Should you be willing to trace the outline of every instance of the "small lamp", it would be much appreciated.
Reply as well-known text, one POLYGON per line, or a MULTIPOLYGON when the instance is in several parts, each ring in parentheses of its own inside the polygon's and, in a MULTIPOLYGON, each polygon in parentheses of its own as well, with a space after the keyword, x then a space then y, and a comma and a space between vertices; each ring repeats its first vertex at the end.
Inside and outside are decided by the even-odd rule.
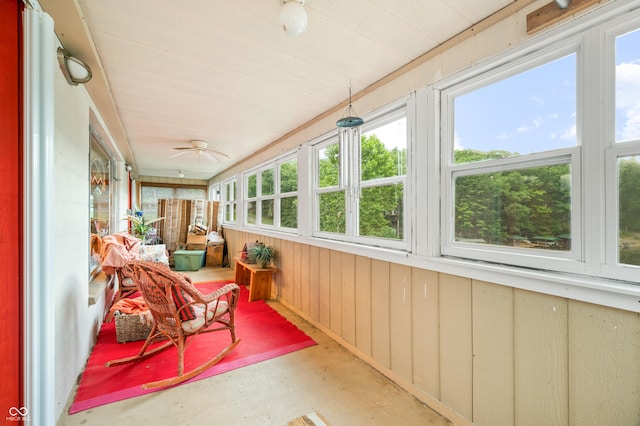
POLYGON ((303 33, 306 29, 308 20, 306 11, 303 5, 305 0, 283 0, 283 4, 279 16, 279 21, 286 34, 293 36, 297 36, 303 33))
POLYGON ((84 84, 91 80, 92 76, 90 68, 80 60, 74 57, 66 50, 62 48, 58 48, 57 53, 58 60, 61 69, 68 83, 75 86, 81 83, 84 84))
POLYGON ((554 0, 557 6, 561 9, 565 9, 571 4, 571 0, 554 0))
POLYGON ((178 177, 180 178, 184 178, 185 174, 184 175, 184 171, 180 170, 178 172, 178 177))

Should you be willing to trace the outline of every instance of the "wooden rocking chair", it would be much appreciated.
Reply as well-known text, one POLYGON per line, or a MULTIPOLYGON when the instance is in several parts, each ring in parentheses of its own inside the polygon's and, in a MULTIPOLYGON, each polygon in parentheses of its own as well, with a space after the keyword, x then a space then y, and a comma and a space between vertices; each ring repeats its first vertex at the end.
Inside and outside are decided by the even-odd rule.
POLYGON ((237 304, 240 290, 237 284, 228 284, 210 294, 202 294, 192 283, 188 276, 174 272, 165 265, 146 261, 130 261, 123 268, 123 275, 133 278, 152 314, 154 322, 148 337, 137 355, 106 362, 107 367, 138 361, 158 353, 175 345, 178 351, 178 374, 174 377, 144 384, 142 388, 149 389, 175 385, 192 378, 203 372, 223 359, 241 340, 236 338, 234 324, 234 314, 237 304), (187 347, 187 338, 196 336, 201 332, 229 330, 231 335, 231 343, 205 363, 185 373, 184 368, 184 354, 187 347), (166 337, 167 342, 149 350, 151 343, 166 337))

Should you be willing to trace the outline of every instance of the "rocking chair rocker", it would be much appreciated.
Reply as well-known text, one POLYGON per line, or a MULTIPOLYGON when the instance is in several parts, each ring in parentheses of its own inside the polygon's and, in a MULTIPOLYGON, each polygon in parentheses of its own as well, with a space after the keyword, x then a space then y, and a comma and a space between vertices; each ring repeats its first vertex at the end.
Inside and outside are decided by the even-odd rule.
POLYGON ((240 341, 235 335, 234 315, 238 300, 240 290, 237 284, 228 284, 210 294, 203 294, 192 284, 190 278, 185 275, 174 272, 165 265, 146 261, 130 261, 123 268, 123 274, 133 279, 150 310, 154 322, 148 337, 137 355, 106 362, 106 367, 115 366, 138 361, 158 353, 175 345, 178 351, 178 374, 174 377, 144 384, 144 389, 172 386, 193 378, 222 360, 240 341), (184 354, 187 346, 186 341, 188 337, 195 337, 202 332, 229 330, 231 335, 231 343, 205 363, 185 373, 184 368, 184 354), (169 339, 165 343, 151 349, 150 345, 160 339, 169 339))

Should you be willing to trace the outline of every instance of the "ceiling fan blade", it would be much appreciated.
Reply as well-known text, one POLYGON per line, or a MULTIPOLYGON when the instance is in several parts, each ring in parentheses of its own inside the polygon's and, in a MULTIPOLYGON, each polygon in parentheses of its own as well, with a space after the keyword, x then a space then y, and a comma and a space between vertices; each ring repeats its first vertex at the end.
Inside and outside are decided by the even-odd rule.
POLYGON ((169 158, 174 158, 185 154, 189 152, 189 150, 185 150, 181 151, 168 157, 169 158))
POLYGON ((218 159, 208 151, 204 151, 201 153, 211 161, 216 162, 220 161, 218 159))
POLYGON ((228 159, 230 158, 228 155, 219 151, 209 149, 208 152, 209 153, 219 160, 220 160, 220 156, 221 157, 228 159))

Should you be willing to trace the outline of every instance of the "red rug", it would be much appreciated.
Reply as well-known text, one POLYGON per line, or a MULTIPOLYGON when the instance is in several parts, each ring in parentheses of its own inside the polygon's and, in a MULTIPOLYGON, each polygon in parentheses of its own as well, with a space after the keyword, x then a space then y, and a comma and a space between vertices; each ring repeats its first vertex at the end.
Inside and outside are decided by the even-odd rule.
MULTIPOLYGON (((82 375, 74 401, 69 410, 70 414, 117 401, 158 391, 163 389, 141 389, 144 383, 171 377, 177 375, 177 350, 172 348, 139 362, 108 368, 104 366, 106 361, 136 354, 144 342, 143 340, 125 343, 116 343, 115 321, 102 324, 97 341, 82 375)), ((223 360, 198 376, 183 383, 188 383, 290 353, 316 344, 312 339, 279 314, 263 301, 248 302, 248 291, 241 285, 241 293, 236 313, 236 335, 241 341, 223 360)), ((228 331, 201 334, 188 342, 189 346, 185 353, 185 372, 207 361, 230 343, 230 335, 228 331)), ((201 283, 197 286, 205 293, 212 291, 228 282, 201 283)))

